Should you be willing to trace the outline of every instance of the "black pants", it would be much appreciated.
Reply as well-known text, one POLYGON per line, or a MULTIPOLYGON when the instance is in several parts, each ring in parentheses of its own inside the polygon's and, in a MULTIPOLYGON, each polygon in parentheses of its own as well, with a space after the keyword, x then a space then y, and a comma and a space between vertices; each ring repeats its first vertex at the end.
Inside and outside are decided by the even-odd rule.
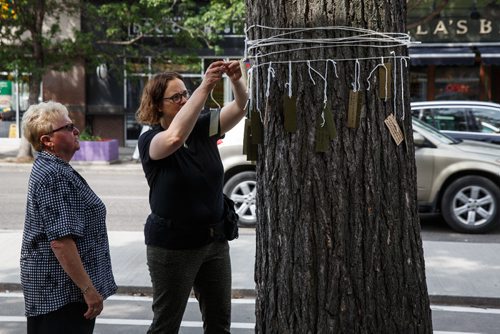
POLYGON ((147 246, 147 260, 153 288, 153 302, 152 307, 154 315, 148 334, 174 334, 178 333, 191 290, 193 288, 201 310, 205 334, 230 334, 231 308, 231 268, 228 241, 214 242, 200 248, 183 250, 169 250, 151 246, 147 246))
POLYGON ((88 320, 83 317, 88 308, 85 303, 75 302, 66 305, 55 311, 42 315, 30 317, 27 317, 27 334, 92 334, 95 323, 95 319, 88 320))

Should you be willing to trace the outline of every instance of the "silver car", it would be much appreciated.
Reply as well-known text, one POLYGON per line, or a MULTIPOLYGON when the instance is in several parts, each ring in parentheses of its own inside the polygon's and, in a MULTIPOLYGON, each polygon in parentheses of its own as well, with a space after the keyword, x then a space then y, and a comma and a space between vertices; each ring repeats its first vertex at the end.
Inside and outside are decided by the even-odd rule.
POLYGON ((456 139, 465 139, 483 141, 498 144, 500 144, 500 105, 496 103, 477 101, 429 101, 425 102, 411 102, 412 115, 422 120, 431 125, 440 131, 456 139))
MULTIPOLYGON (((424 212, 440 212, 446 221, 454 230, 469 233, 484 233, 500 225, 500 146, 476 141, 459 141, 445 135, 425 123, 414 118, 413 123, 418 189, 419 211, 424 212)), ((246 156, 242 154, 243 130, 243 122, 240 123, 228 133, 219 146, 219 150, 225 170, 225 180, 224 191, 234 202, 240 218, 240 226, 253 226, 256 221, 256 176, 254 163, 247 161, 246 156)))

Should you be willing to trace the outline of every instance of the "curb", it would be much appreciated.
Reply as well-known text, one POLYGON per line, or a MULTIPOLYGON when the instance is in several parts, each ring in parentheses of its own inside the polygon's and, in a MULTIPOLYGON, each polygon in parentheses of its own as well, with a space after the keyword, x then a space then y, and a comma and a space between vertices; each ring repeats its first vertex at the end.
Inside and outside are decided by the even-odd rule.
MULTIPOLYGON (((128 286, 119 286, 117 290, 116 294, 126 295, 141 296, 152 296, 152 287, 128 286)), ((255 290, 249 289, 232 289, 232 295, 231 293, 233 299, 254 298, 257 296, 255 290)), ((22 287, 20 283, 0 283, 0 292, 22 292, 22 287)), ((194 296, 193 292, 192 294, 193 298, 194 296)))
MULTIPOLYGON (((500 309, 500 297, 482 297, 462 296, 440 295, 430 295, 429 297, 431 305, 464 306, 482 308, 495 308, 500 309)), ((152 287, 126 286, 119 286, 116 294, 122 294, 138 296, 152 296, 152 287)), ((232 289, 232 298, 235 299, 256 298, 256 291, 252 289, 232 289)), ((17 283, 0 283, 0 292, 21 292, 22 290, 21 284, 17 283)), ((193 292, 192 295, 194 297, 193 292)))
POLYGON ((461 296, 437 295, 430 295, 429 298, 431 304, 436 305, 461 306, 465 306, 481 308, 500 308, 500 297, 483 297, 461 296))

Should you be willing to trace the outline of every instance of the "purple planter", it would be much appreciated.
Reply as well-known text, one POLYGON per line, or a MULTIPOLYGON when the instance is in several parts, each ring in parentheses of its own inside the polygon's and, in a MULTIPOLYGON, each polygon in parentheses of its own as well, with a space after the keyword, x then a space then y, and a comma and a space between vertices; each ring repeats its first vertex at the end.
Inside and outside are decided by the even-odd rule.
POLYGON ((110 140, 94 141, 80 141, 80 149, 73 155, 72 161, 100 161, 111 162, 115 161, 119 159, 118 140, 114 139, 108 139, 110 140))

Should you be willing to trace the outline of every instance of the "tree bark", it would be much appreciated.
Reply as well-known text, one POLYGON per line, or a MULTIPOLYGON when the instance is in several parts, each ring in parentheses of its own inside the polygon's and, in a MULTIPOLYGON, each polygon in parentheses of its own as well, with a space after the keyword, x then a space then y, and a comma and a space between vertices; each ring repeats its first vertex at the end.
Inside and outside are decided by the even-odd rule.
MULTIPOLYGON (((253 106, 261 111, 264 133, 263 145, 259 145, 257 168, 257 200, 258 214, 255 276, 257 293, 256 312, 256 333, 432 333, 431 314, 425 277, 424 262, 416 196, 416 172, 409 106, 408 71, 396 61, 398 98, 385 100, 378 97, 375 80, 370 91, 366 91, 368 75, 380 61, 360 61, 360 84, 364 99, 359 127, 353 129, 346 127, 348 99, 354 81, 355 61, 337 62, 338 79, 333 77, 333 66, 328 71, 328 104, 332 107, 337 133, 324 154, 315 152, 316 125, 323 109, 323 80, 312 72, 313 83, 306 63, 293 63, 291 76, 293 95, 297 97, 297 132, 288 134, 284 128, 282 97, 289 90, 284 84, 289 80, 288 65, 274 64, 275 74, 266 97, 268 66, 263 66, 253 75, 253 106), (396 110, 400 127, 405 128, 407 144, 396 145, 383 121, 396 110), (407 111, 403 122, 400 118, 402 109, 407 111), (255 94, 259 96, 259 106, 255 94)), ((310 27, 347 26, 364 28, 382 32, 405 32, 406 1, 340 0, 247 0, 247 26, 260 25, 271 27, 310 27)), ((310 49, 264 57, 259 62, 319 59, 347 59, 387 55, 387 49, 348 47, 310 49)), ((252 40, 279 34, 259 28, 251 28, 247 37, 252 40)), ((302 38, 340 37, 338 33, 324 32, 318 33, 303 33, 302 38)), ((310 65, 324 75, 325 63, 315 62, 310 65)), ((261 50, 264 54, 286 48, 282 46, 271 46, 261 50)), ((407 55, 406 47, 398 47, 395 54, 407 55)))

